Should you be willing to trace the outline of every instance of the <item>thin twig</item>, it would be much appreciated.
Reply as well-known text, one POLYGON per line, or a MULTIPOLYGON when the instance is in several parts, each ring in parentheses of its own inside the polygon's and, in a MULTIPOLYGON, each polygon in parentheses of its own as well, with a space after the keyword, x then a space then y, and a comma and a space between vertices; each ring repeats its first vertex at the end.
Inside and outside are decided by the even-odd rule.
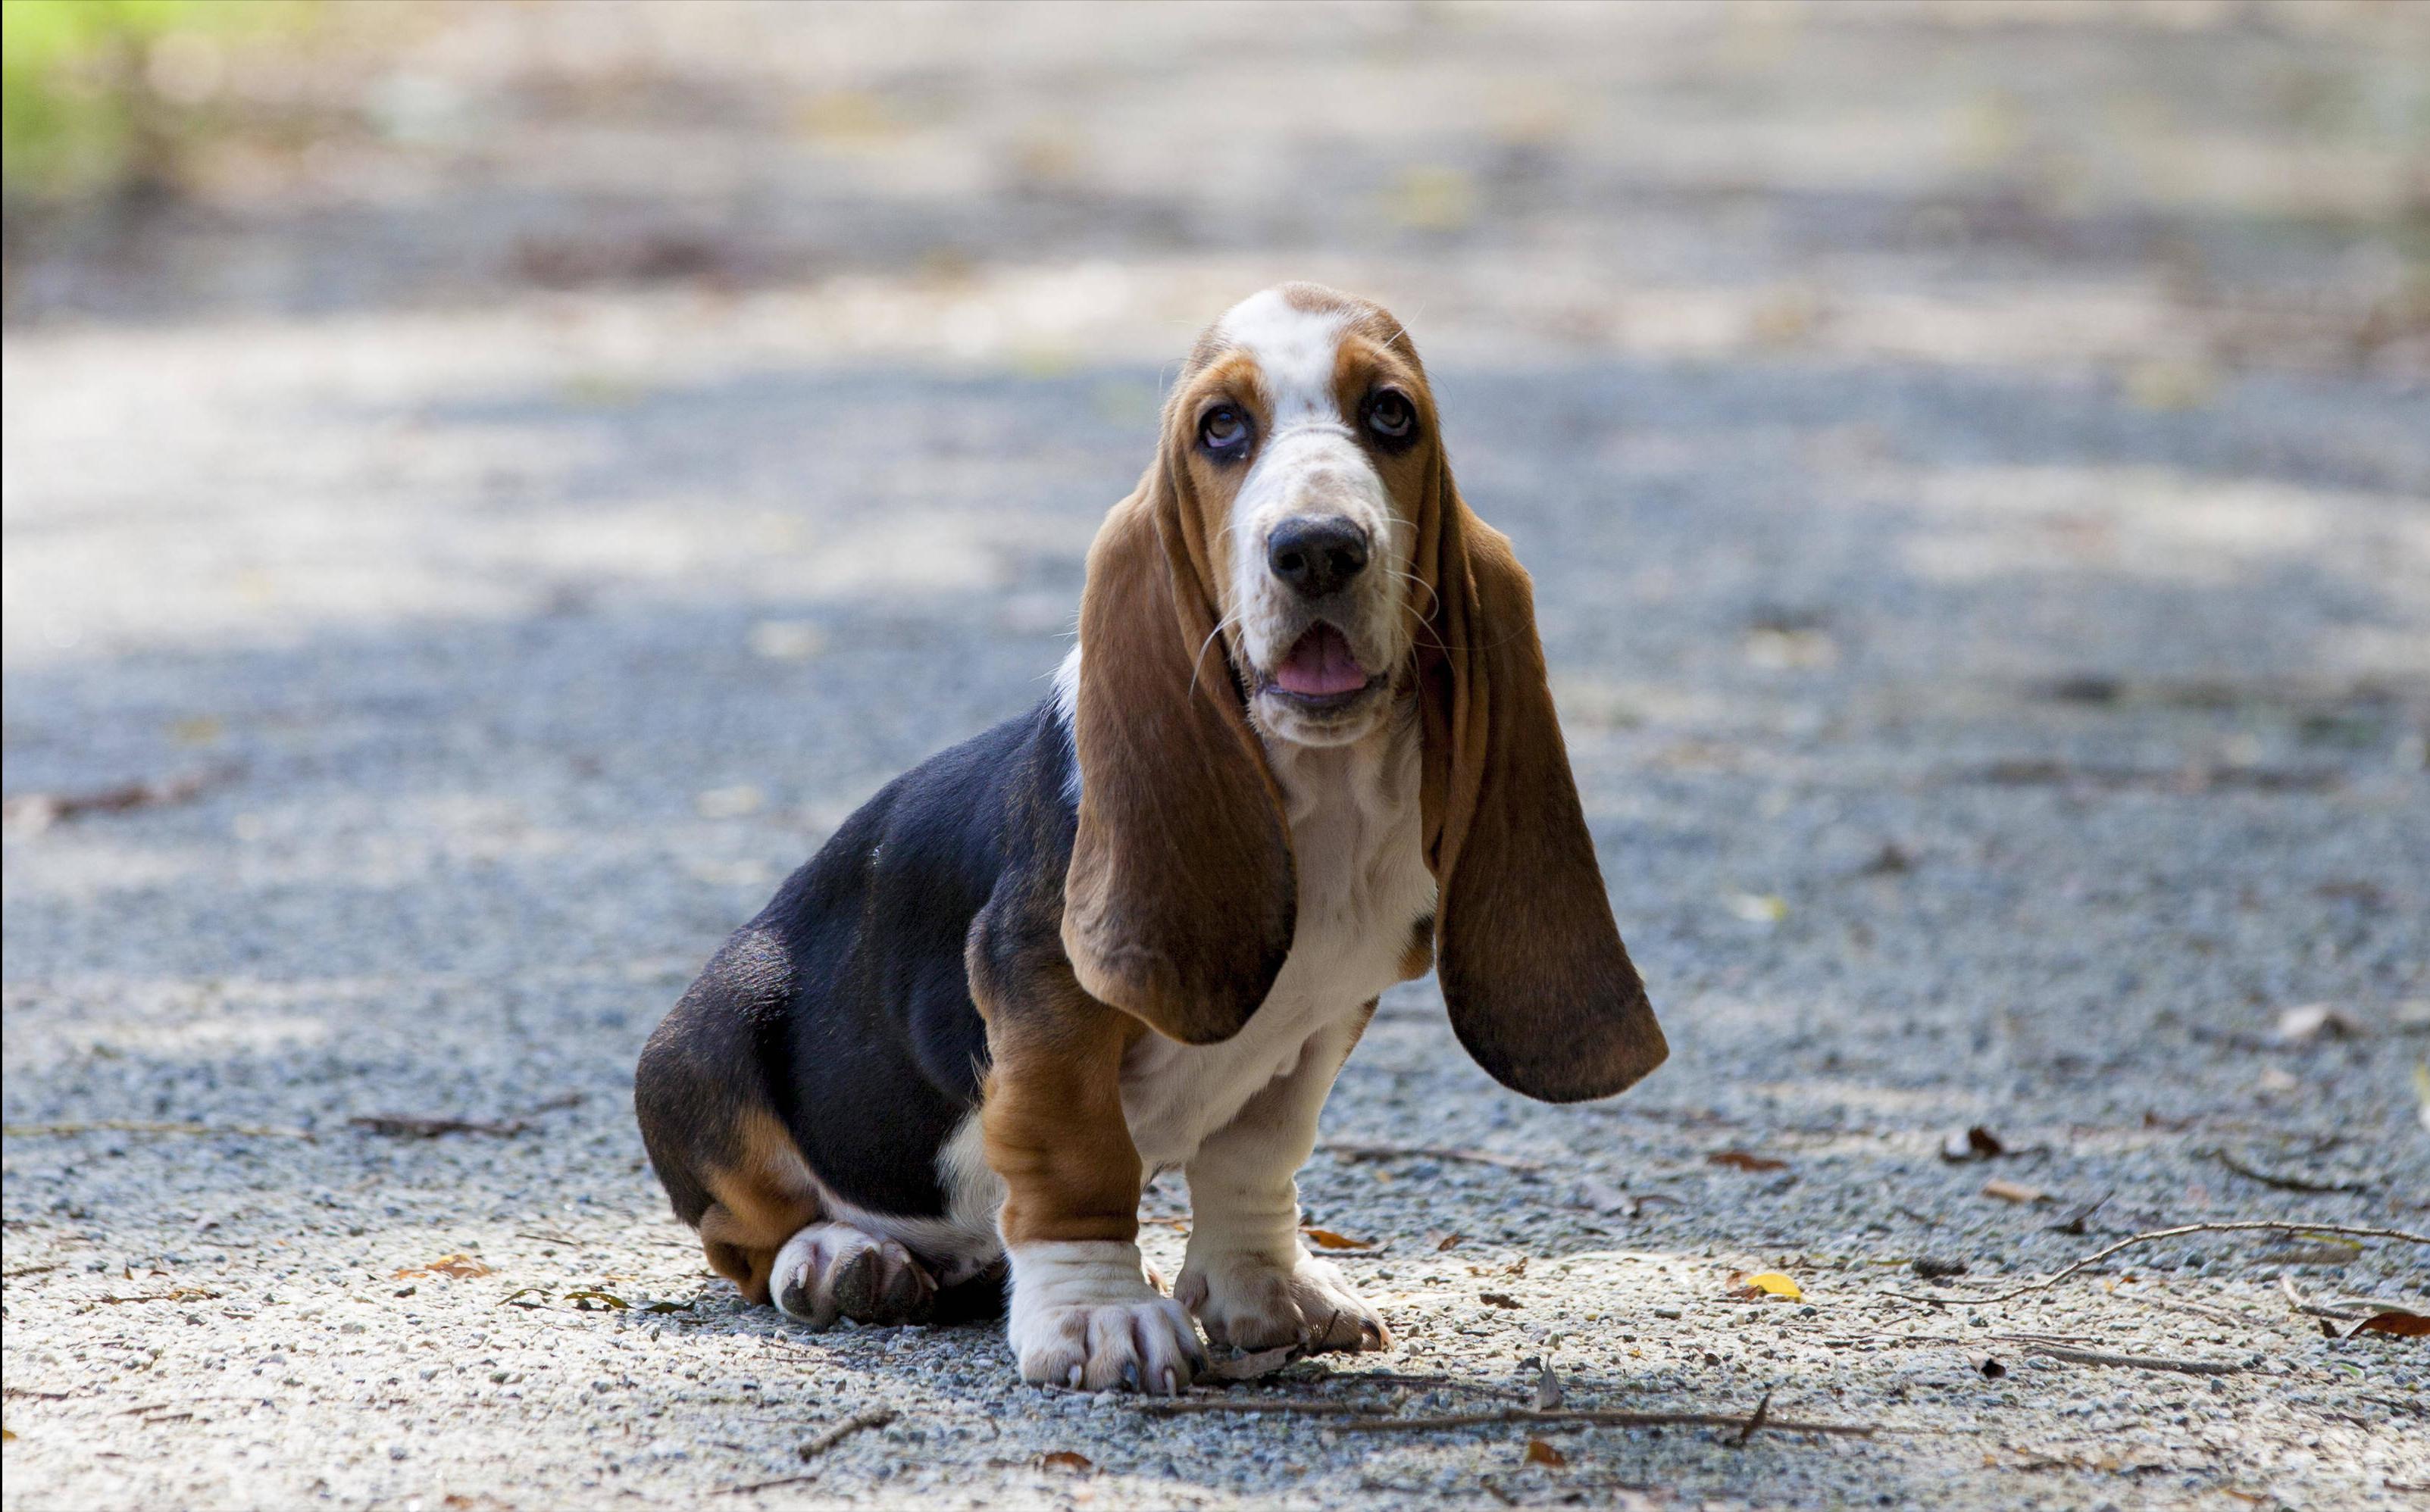
POLYGON ((1540 1173, 1550 1168, 1546 1162, 1479 1150, 1464 1148, 1396 1145, 1356 1141, 1329 1141, 1321 1148, 1351 1162, 1405 1158, 1426 1158, 1488 1165, 1525 1173, 1540 1173))
POLYGON ((390 1137, 430 1138, 452 1133, 471 1133, 510 1138, 524 1131, 529 1125, 523 1120, 481 1121, 449 1117, 430 1117, 397 1114, 383 1114, 353 1117, 348 1120, 349 1125, 390 1137))
POLYGON ((1397 1386, 1423 1389, 1447 1389, 1463 1391, 1492 1397, 1506 1397, 1509 1393, 1508 1388, 1489 1383, 1461 1379, 1444 1375, 1377 1371, 1338 1371, 1323 1377, 1325 1384, 1350 1384, 1397 1386))
MULTIPOLYGON (((1610 1426, 1708 1426, 1747 1430, 1753 1418, 1726 1414, 1640 1412, 1596 1409, 1564 1409, 1546 1411, 1513 1407, 1492 1412, 1402 1417, 1352 1418, 1327 1425, 1340 1432, 1422 1431, 1519 1423, 1540 1424, 1576 1423, 1610 1426)), ((1881 1430, 1880 1425, 1826 1423, 1768 1419, 1762 1425, 1776 1433, 1795 1433, 1870 1437, 1881 1430)))
MULTIPOLYGON (((895 1409, 880 1407, 862 1411, 835 1424, 801 1446, 798 1454, 805 1462, 817 1457, 857 1432, 890 1424, 898 1415, 895 1409)), ((812 1470, 758 1482, 722 1487, 718 1494, 744 1494, 813 1481, 819 1478, 821 1471, 812 1470)))
POLYGON ((1214 1413, 1275 1413, 1307 1416, 1345 1416, 1375 1412, 1382 1404, 1280 1398, 1189 1398, 1181 1399, 1140 1399, 1134 1405, 1140 1415, 1161 1417, 1214 1413))
POLYGON ((1759 1400, 1756 1407, 1734 1441, 1736 1445, 1743 1447, 1767 1422, 1772 1393, 1767 1390, 1759 1400))
POLYGON ((2307 1177, 2275 1173, 2260 1170, 2242 1162, 2224 1149, 2214 1149, 2210 1155, 2223 1167, 2232 1172, 2277 1189, 2311 1194, 2362 1194, 2371 1190, 2371 1184, 2360 1180, 2324 1181, 2307 1177))
POLYGON ((757 1482, 723 1487, 717 1494, 745 1494, 783 1487, 807 1483, 818 1479, 820 1471, 812 1471, 757 1482))
POLYGON ((2252 1232, 2313 1233, 2389 1239, 2430 1247, 2430 1236, 2394 1229, 2322 1223, 2273 1221, 2236 1221, 2193 1223, 2132 1235, 2076 1260, 2049 1276, 1996 1294, 1980 1297, 1935 1297, 1891 1292, 1882 1294, 1898 1300, 1941 1304, 1961 1301, 1973 1305, 2003 1303, 2054 1287, 2065 1279, 2124 1250, 2144 1243, 2199 1233, 2252 1232))
POLYGON ((2079 1364, 2171 1371, 2193 1375, 2217 1376, 2239 1373, 2244 1367, 2233 1362, 2116 1354, 2047 1344, 2026 1346, 2023 1353, 2079 1364))
POLYGON ((898 1412, 890 1406, 862 1410, 830 1427, 802 1445, 798 1454, 804 1462, 815 1458, 859 1432, 889 1425, 896 1420, 898 1412))
POLYGON ((7 1125, 0 1131, 10 1137, 63 1137, 103 1132, 205 1137, 242 1137, 294 1138, 309 1142, 315 1138, 311 1131, 291 1126, 233 1124, 217 1125, 187 1122, 112 1120, 7 1125))

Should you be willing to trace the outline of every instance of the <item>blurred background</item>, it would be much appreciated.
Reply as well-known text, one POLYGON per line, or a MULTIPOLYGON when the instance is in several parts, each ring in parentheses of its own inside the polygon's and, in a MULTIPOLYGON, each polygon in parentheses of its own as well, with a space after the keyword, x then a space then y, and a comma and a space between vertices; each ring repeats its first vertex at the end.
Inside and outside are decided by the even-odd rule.
MULTIPOLYGON (((1264 284, 1316 277, 1389 304, 1429 358, 1464 491, 1533 569, 1557 697, 1621 922, 1671 1031, 1673 1064, 1595 1121, 1498 1095, 1456 1050, 1427 982, 1390 997, 1326 1114, 1330 1131, 1488 1145, 1674 1200, 1620 1217, 1445 1171, 1390 1188, 1319 1159, 1310 1209, 1340 1229, 1581 1246, 1609 1229, 1673 1254, 1932 1246, 2048 1270, 2080 1247, 1937 1157, 1944 1130, 1985 1122, 2038 1155, 2030 1179, 2127 1226, 2222 1210, 2418 1224, 2430 978, 2430 5, 2393 3, 1079 6, 5 0, 5 1019, 9 1258, 68 1268, 8 1287, 10 1386, 158 1360, 165 1310, 93 1308, 87 1266, 155 1263, 225 1289, 327 1289, 473 1244, 514 1284, 631 1270, 671 1297, 699 1284, 639 1157, 625 1088, 640 1041, 712 948, 880 782, 1039 697, 1067 644, 1088 540, 1148 459, 1164 377, 1202 325, 1264 284), (523 1138, 389 1141, 346 1121, 391 1111, 533 1122, 523 1138), (91 1131, 106 1120, 319 1130, 319 1140, 220 1146, 91 1131), (1762 1191, 1706 1159, 1719 1142, 1801 1161, 1762 1191), (2305 1182, 2282 1188, 2223 1171, 2217 1148, 2305 1182)), ((83 1460, 74 1414, 9 1447, 11 1475, 139 1505, 420 1494, 415 1468, 361 1444, 365 1391, 293 1365, 321 1395, 142 1469, 83 1460)), ((569 1496, 601 1473, 587 1450, 489 1419, 456 1450, 569 1496)), ((1906 1438, 1871 1459, 1800 1460, 1846 1500, 1911 1472, 1914 1501, 1989 1470, 1906 1438)), ((2337 1505, 2407 1475, 2389 1436, 2283 1482, 2337 1505)), ((2336 1422, 2255 1407, 2234 1450, 2260 1464, 2336 1422)), ((668 1432, 744 1433, 692 1383, 651 1381, 668 1432)), ((702 1458, 633 1463, 622 1485, 693 1505, 702 1458)), ((2097 1427, 2024 1390, 2011 1415, 2056 1443, 2097 1427)), ((189 1334, 146 1390, 212 1390, 189 1334)), ((2313 1385, 2355 1422, 2386 1421, 2332 1361, 2313 1385)), ((489 1301, 441 1304, 424 1283, 426 1329, 489 1328, 489 1301)), ((890 1391, 884 1362, 830 1338, 830 1371, 890 1391)), ((1754 1454, 1678 1483, 1745 1490, 1754 1454)))
POLYGON ((2425 361, 2424 16, 2408 4, 2101 4, 1184 7, 322 5, 307 0, 9 0, 7 12, 8 315, 12 324, 305 317, 508 305, 574 314, 610 293, 665 314, 754 298, 757 319, 838 349, 1053 359, 1137 343, 1158 355, 1237 290, 1286 267, 1393 293, 1480 346, 1710 356, 1757 350, 2128 368, 2152 401, 2192 403, 2222 366, 2419 375, 2425 361))

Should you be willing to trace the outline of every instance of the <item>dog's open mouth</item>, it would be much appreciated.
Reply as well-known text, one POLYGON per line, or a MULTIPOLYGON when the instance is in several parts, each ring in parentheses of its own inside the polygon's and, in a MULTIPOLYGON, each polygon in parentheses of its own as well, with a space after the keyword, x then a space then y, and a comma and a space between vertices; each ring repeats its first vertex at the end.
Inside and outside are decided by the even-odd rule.
POLYGON ((1265 679, 1266 687, 1313 709, 1330 709, 1347 705, 1377 681, 1359 663, 1345 636, 1334 625, 1321 623, 1310 627, 1265 679))

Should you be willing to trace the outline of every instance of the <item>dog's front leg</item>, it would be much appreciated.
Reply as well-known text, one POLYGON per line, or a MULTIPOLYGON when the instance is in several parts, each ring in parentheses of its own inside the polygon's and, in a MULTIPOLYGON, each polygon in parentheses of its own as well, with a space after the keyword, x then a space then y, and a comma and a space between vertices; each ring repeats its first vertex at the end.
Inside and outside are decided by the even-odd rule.
POLYGON ((1312 1153, 1321 1107, 1364 1022, 1320 1033, 1307 1045, 1295 1069, 1260 1089, 1232 1121, 1210 1136, 1186 1166, 1192 1211, 1191 1232, 1174 1297, 1195 1314, 1214 1342, 1249 1350, 1296 1344, 1314 1351, 1389 1350, 1393 1339, 1379 1315, 1354 1291, 1336 1267, 1310 1255, 1302 1241, 1295 1173, 1312 1153))
POLYGON ((986 1155, 1007 1189, 998 1221, 1011 1270, 1007 1337, 1024 1380, 1091 1389, 1123 1387, 1177 1394, 1206 1364, 1203 1348, 1188 1312, 1151 1286, 1136 1241, 1143 1170, 1124 1120, 1119 1081, 1123 1050, 1137 1030, 1118 1012, 1088 1000, 1074 986, 1053 1011, 990 1016, 991 1061, 981 1111, 986 1155))

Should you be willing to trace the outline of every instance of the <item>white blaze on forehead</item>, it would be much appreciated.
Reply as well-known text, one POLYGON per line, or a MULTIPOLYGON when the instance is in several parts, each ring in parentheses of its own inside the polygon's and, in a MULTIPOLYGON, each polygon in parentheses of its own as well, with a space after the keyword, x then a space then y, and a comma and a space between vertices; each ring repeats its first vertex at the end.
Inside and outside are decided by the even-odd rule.
POLYGON ((1245 299, 1226 313, 1219 324, 1223 336, 1251 355, 1262 373, 1273 412, 1271 424, 1274 433, 1309 421, 1340 423, 1333 385, 1339 344, 1353 314, 1347 309, 1307 310, 1292 305, 1281 290, 1267 290, 1245 299))

